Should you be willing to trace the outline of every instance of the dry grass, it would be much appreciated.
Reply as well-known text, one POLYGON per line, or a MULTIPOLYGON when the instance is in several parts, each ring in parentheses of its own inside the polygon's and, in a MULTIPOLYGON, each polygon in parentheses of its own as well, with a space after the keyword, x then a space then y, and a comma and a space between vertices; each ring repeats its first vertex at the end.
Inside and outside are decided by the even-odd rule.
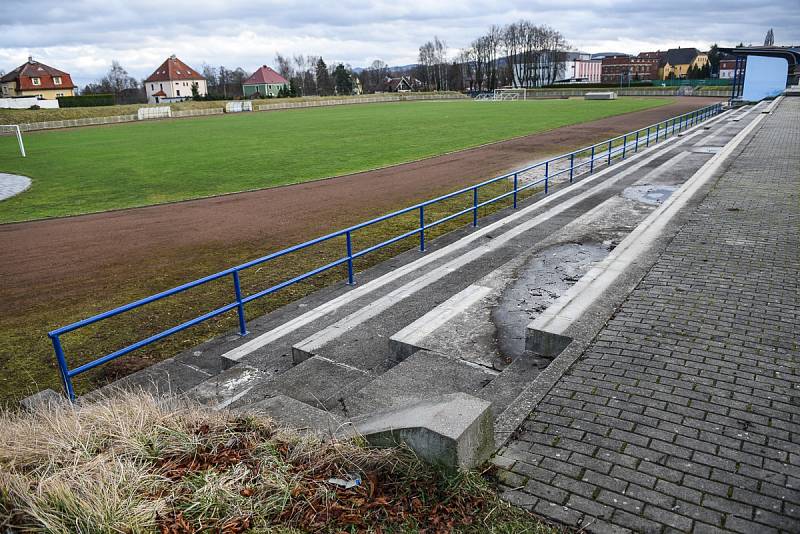
POLYGON ((130 394, 79 407, 64 405, 43 407, 34 413, 3 413, 0 417, 0 526, 21 532, 133 532, 187 533, 192 532, 558 532, 533 517, 498 500, 485 481, 475 474, 444 473, 424 466, 406 450, 368 448, 354 440, 323 442, 280 429, 267 419, 209 411, 185 401, 130 394), (346 491, 327 482, 328 478, 360 472, 365 483, 346 491))

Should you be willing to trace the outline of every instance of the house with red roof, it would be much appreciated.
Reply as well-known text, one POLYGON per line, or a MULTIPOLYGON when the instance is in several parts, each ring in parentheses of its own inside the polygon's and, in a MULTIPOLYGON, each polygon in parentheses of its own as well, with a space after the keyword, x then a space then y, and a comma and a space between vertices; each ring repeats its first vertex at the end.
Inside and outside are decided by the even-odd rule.
POLYGON ((203 76, 180 60, 173 54, 162 63, 144 82, 148 103, 160 103, 180 101, 193 97, 192 86, 196 84, 199 96, 207 96, 207 82, 203 76))
POLYGON ((276 97, 281 89, 289 90, 289 83, 286 79, 273 69, 263 64, 262 66, 243 82, 243 93, 245 98, 259 98, 276 97))
POLYGON ((36 61, 30 56, 27 62, 11 71, 0 78, 0 97, 35 97, 53 100, 62 96, 73 96, 76 87, 72 81, 70 74, 36 61))

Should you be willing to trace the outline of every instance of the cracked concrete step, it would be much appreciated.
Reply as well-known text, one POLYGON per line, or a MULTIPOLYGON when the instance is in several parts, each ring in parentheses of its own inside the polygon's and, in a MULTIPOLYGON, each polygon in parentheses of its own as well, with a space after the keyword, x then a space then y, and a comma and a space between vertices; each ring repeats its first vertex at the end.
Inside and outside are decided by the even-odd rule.
POLYGON ((213 361, 195 361, 188 358, 172 358, 159 362, 136 373, 129 375, 110 384, 81 396, 82 400, 90 401, 120 390, 131 391, 141 391, 157 395, 170 395, 183 394, 200 384, 205 382, 221 371, 225 364, 213 361))
POLYGON ((281 425, 289 427, 295 430, 310 432, 322 438, 344 438, 351 437, 357 434, 352 424, 328 411, 314 407, 286 395, 278 395, 236 410, 243 413, 253 413, 267 416, 281 425))
POLYGON ((352 418, 368 415, 375 412, 402 407, 420 400, 433 398, 445 394, 461 392, 474 396, 493 379, 497 376, 497 372, 460 360, 444 356, 433 352, 423 350, 417 352, 386 372, 375 378, 344 400, 344 408, 348 416, 352 418))
POLYGON ((327 359, 319 356, 315 356, 299 364, 280 375, 271 378, 265 382, 266 389, 274 393, 288 396, 317 408, 329 410, 335 410, 340 407, 341 399, 349 392, 365 385, 373 379, 374 375, 360 369, 327 359))

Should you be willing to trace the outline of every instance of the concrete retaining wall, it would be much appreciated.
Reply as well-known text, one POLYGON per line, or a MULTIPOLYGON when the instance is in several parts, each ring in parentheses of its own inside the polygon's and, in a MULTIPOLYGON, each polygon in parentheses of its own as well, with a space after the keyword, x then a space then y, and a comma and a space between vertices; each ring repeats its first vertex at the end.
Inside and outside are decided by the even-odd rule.
POLYGON ((110 124, 137 121, 137 115, 132 115, 125 115, 105 117, 94 117, 77 119, 20 124, 21 131, 30 131, 50 129, 67 128, 85 126, 110 124))
POLYGON ((216 115, 223 114, 224 110, 221 108, 206 108, 204 109, 185 110, 173 111, 171 117, 176 118, 200 116, 216 115))
POLYGON ((36 97, 21 97, 19 98, 0 98, 0 108, 7 109, 28 109, 32 106, 36 105, 43 109, 59 109, 59 104, 58 100, 51 100, 39 99, 36 97))

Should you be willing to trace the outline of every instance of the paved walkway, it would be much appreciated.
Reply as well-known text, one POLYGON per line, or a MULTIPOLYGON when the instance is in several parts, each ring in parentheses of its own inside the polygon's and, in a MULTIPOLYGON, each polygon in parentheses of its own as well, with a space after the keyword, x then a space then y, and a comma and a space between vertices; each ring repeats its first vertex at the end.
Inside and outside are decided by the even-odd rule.
POLYGON ((503 496, 543 515, 568 524, 587 526, 588 531, 683 532, 800 532, 800 237, 800 98, 786 98, 776 113, 766 118, 638 287, 634 290, 583 355, 535 409, 497 461, 508 468, 499 473, 507 485, 503 496))
POLYGON ((16 195, 26 190, 31 184, 31 180, 26 177, 12 174, 0 173, 0 201, 1 201, 16 195))

